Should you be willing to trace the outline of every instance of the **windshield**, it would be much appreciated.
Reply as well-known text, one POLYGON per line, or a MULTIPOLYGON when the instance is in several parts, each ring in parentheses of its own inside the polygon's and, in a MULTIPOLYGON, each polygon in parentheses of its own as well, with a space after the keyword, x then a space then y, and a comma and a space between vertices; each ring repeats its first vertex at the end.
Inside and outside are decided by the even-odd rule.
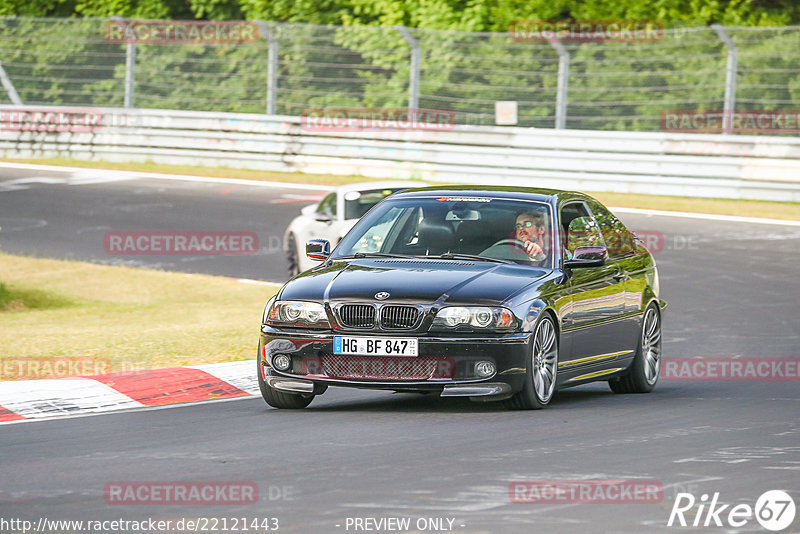
POLYGON ((336 248, 336 257, 359 256, 368 254, 454 258, 473 256, 477 260, 484 259, 550 267, 552 263, 552 217, 549 204, 541 202, 475 197, 440 197, 391 198, 378 206, 354 227, 336 248))
POLYGON ((386 197, 405 188, 387 188, 359 191, 352 191, 345 193, 344 198, 345 220, 358 219, 368 212, 371 208, 386 197))

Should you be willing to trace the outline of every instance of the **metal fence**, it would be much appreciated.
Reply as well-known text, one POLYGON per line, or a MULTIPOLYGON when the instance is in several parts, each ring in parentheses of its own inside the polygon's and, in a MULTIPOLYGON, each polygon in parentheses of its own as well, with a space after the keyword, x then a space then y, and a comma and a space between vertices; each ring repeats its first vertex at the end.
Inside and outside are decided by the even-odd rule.
POLYGON ((339 27, 257 22, 258 39, 237 44, 206 42, 157 44, 149 41, 111 42, 105 34, 109 19, 59 19, 1 18, 0 25, 0 103, 32 105, 94 106, 299 115, 307 108, 346 107, 413 107, 454 110, 458 124, 494 125, 496 100, 518 102, 518 127, 648 131, 660 131, 662 114, 672 110, 782 110, 800 106, 800 27, 732 27, 666 29, 655 41, 558 43, 517 41, 508 33, 474 33, 424 30, 399 27, 339 27))

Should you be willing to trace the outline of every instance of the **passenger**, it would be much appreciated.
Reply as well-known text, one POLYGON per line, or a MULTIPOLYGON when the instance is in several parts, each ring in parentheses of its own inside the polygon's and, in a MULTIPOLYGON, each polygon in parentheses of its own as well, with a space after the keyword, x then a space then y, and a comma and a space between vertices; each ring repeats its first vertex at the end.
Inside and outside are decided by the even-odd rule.
POLYGON ((516 232, 516 239, 520 241, 525 251, 531 260, 537 262, 543 261, 547 256, 544 250, 543 236, 546 230, 544 218, 541 214, 529 211, 525 211, 520 213, 517 217, 515 226, 516 232))

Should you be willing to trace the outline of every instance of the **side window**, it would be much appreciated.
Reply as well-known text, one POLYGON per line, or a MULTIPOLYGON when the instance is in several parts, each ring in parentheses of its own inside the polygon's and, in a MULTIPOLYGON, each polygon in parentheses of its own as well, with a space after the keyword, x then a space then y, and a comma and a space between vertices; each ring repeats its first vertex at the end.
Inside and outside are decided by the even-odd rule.
POLYGON ((561 225, 562 244, 565 255, 570 258, 578 246, 606 246, 596 221, 588 210, 583 202, 574 202, 562 206, 560 219, 561 225))
POLYGON ((621 221, 608 210, 597 202, 589 200, 588 204, 595 217, 608 249, 609 256, 621 256, 630 254, 635 251, 635 246, 632 234, 628 230, 621 221))
POLYGON ((331 216, 331 217, 335 217, 336 213, 336 208, 337 198, 336 193, 329 193, 320 203, 317 208, 317 212, 325 213, 331 216))

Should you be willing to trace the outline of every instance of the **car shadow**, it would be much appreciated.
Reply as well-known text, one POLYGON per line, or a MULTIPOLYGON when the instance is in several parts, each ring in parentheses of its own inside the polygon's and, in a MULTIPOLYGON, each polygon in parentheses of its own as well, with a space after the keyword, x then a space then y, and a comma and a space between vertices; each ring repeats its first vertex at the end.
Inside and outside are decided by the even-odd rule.
MULTIPOLYGON (((436 413, 484 413, 526 411, 509 409, 502 401, 486 402, 477 402, 464 398, 443 398, 435 394, 377 392, 373 391, 357 394, 358 398, 342 399, 343 391, 330 391, 317 399, 304 411, 313 412, 387 412, 436 413)), ((604 383, 590 388, 560 390, 546 410, 558 410, 583 409, 585 405, 594 403, 606 406, 618 399, 620 407, 634 401, 638 403, 651 395, 619 395, 612 393, 604 383)))
MULTIPOLYGON (((301 412, 396 412, 419 413, 477 413, 514 412, 525 413, 529 411, 508 409, 503 401, 477 402, 464 398, 443 398, 434 393, 425 394, 406 392, 395 392, 341 388, 330 388, 328 392, 318 397, 306 408, 301 412)), ((709 391, 700 384, 689 385, 672 382, 660 383, 650 394, 614 394, 605 382, 599 382, 558 391, 545 411, 566 411, 583 409, 587 406, 601 408, 605 410, 617 408, 624 409, 634 404, 645 408, 651 404, 663 404, 666 397, 679 402, 692 398, 699 393, 709 391)), ((720 393, 726 392, 726 387, 717 387, 720 393)), ((279 410, 283 412, 299 413, 294 410, 279 410)))

